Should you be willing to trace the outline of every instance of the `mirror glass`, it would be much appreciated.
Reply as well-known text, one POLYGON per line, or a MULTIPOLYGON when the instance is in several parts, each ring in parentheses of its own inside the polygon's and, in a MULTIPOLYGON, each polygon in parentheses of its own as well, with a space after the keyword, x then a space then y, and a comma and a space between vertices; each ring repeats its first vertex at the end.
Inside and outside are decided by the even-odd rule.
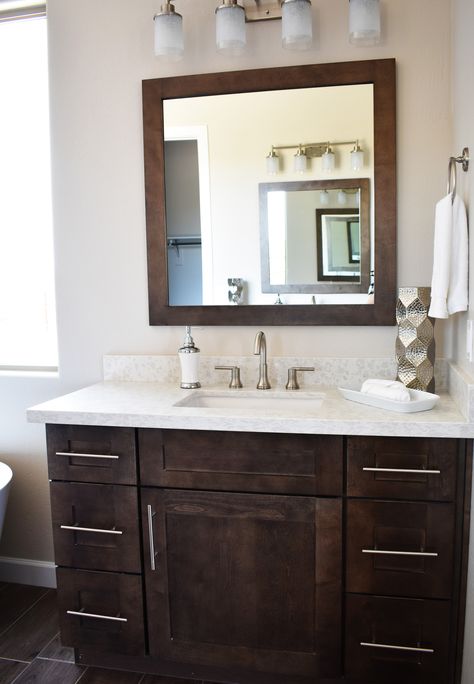
POLYGON ((396 290, 395 59, 283 67, 143 80, 143 119, 149 308, 151 325, 393 325, 396 290), (262 187, 275 183, 287 185, 287 206, 294 203, 295 211, 287 212, 284 232, 280 213, 280 240, 269 240, 268 214, 264 221, 262 206, 269 200, 262 199, 262 187), (271 263, 269 247, 279 254, 279 273, 271 263), (329 195, 327 205, 319 198, 324 189, 329 195), (365 211, 362 199, 364 193, 368 199, 365 211), (311 255, 311 270, 306 255, 311 255))
MULTIPOLYGON (((317 278, 317 250, 316 209, 322 207, 319 192, 308 190, 309 181, 322 190, 330 178, 325 196, 332 207, 347 205, 359 209, 359 176, 363 172, 369 189, 373 174, 373 84, 246 93, 188 98, 175 98, 164 101, 165 172, 168 290, 170 306, 203 305, 267 305, 275 303, 298 304, 315 303, 313 294, 325 292, 316 303, 328 304, 335 302, 372 304, 373 298, 367 296, 370 263, 364 258, 364 277, 345 279, 340 278, 322 280, 317 278), (293 185, 290 192, 273 192, 268 195, 267 211, 272 225, 262 226, 262 185, 271 177, 293 185), (288 283, 268 283, 268 249, 282 261, 285 254, 288 283), (266 157, 272 149, 278 156, 278 174, 267 174, 266 157), (334 155, 334 168, 324 170, 322 156, 328 144, 334 155), (353 171, 351 153, 358 144, 362 150, 362 167, 353 171), (307 154, 302 172, 295 170, 295 155, 300 149, 307 154), (228 283, 238 281, 238 293, 228 283), (265 230, 272 240, 261 239, 265 230), (273 292, 286 295, 275 298, 273 292)), ((336 225, 328 232, 325 220, 322 244, 336 246, 336 225)), ((370 258, 371 219, 367 214, 365 253, 370 258)))

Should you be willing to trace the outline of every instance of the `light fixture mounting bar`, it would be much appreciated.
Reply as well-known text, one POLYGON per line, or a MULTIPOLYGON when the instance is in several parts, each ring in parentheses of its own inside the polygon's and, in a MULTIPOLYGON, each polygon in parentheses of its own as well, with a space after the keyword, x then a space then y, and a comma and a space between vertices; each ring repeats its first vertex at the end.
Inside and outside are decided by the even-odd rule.
POLYGON ((245 13, 245 20, 249 23, 268 20, 282 19, 282 12, 280 0, 243 0, 243 5, 245 13))
POLYGON ((312 158, 321 157, 326 151, 329 143, 329 146, 356 145, 358 141, 354 140, 349 141, 344 141, 336 142, 330 141, 305 143, 289 145, 273 145, 272 150, 298 149, 303 148, 306 158, 312 158))

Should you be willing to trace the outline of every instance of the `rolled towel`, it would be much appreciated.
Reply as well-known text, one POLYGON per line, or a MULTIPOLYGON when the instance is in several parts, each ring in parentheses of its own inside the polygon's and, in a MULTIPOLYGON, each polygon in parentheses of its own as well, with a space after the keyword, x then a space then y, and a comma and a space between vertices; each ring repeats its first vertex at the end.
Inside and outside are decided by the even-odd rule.
POLYGON ((410 401, 410 394, 408 389, 402 382, 382 379, 368 379, 362 384, 361 391, 363 393, 374 395, 394 401, 405 402, 410 401))

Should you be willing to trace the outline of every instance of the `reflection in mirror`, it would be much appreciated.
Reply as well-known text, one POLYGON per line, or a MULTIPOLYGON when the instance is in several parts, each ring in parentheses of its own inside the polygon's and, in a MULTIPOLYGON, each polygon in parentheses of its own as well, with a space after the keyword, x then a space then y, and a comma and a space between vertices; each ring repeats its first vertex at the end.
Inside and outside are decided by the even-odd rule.
MULTIPOLYGON (((288 230, 280 235, 280 245, 273 244, 276 233, 273 229, 272 249, 293 257, 290 262, 291 279, 286 287, 265 287, 266 278, 259 234, 259 188, 267 177, 267 157, 270 147, 278 152, 279 177, 297 186, 302 174, 295 170, 294 159, 301 161, 304 152, 304 175, 315 180, 304 182, 329 183, 328 189, 345 190, 358 189, 358 171, 354 171, 352 152, 357 143, 363 148, 363 173, 373 179, 373 84, 284 90, 166 100, 164 105, 166 216, 168 255, 168 275, 169 305, 272 305, 276 300, 272 293, 286 294, 281 300, 286 304, 312 304, 312 293, 325 292, 324 304, 331 304, 334 294, 347 303, 370 303, 354 293, 367 292, 369 264, 364 261, 364 279, 357 286, 349 280, 340 280, 338 284, 308 288, 307 284, 316 282, 316 242, 315 209, 321 205, 295 187, 295 193, 286 197, 286 205, 279 210, 269 207, 276 221, 288 220, 288 230), (228 279, 240 279, 242 288, 239 298, 229 294, 228 279), (333 149, 331 171, 325 168, 325 150, 333 149), (342 179, 337 187, 323 178, 342 179), (306 225, 297 225, 305 212, 306 225), (311 264, 304 258, 298 258, 298 253, 305 257, 311 254, 311 264), (202 205, 210 206, 208 214, 202 212, 202 205)), ((351 199, 358 206, 358 199, 347 192, 342 194, 351 207, 351 199)), ((371 220, 367 214, 367 231, 371 220)))
POLYGON ((307 181, 260 184, 260 208, 262 291, 283 294, 311 294, 324 293, 326 297, 310 300, 328 304, 330 294, 345 294, 347 301, 362 303, 373 302, 373 297, 367 297, 370 282, 369 271, 373 270, 371 253, 370 200, 370 179, 342 179, 330 181, 307 181))
MULTIPOLYGON (((393 325, 396 278, 395 99, 395 60, 388 59, 298 66, 151 79, 143 82, 143 116, 149 305, 151 325, 393 325), (361 175, 369 180, 369 263, 375 273, 375 301, 368 307, 367 292, 277 293, 262 291, 258 186, 268 181, 267 159, 272 146, 278 157, 278 164, 269 164, 283 182, 356 180, 361 175), (165 141, 191 141, 195 160, 179 172, 176 188, 169 187, 169 172, 174 162, 165 153, 165 141), (346 101, 352 90, 370 93, 361 109, 346 101), (190 249, 197 252, 201 251, 198 269, 184 264, 190 249), (294 165, 295 145, 306 155, 306 163, 294 165), (323 164, 322 154, 330 148, 335 152, 330 164, 323 164), (205 118, 204 107, 218 105, 212 119, 205 118), (357 148, 353 141, 359 141, 364 157, 360 171, 357 148), (333 107, 326 99, 328 93, 340 98, 333 107), (191 184, 186 174, 192 167, 196 176, 191 184), (328 297, 327 306, 313 306, 328 297), (193 210, 187 206, 193 195, 193 210)), ((365 272, 363 231, 365 223, 360 215, 360 270, 356 276, 362 284, 365 272)), ((324 273, 316 280, 320 285, 354 287, 359 282, 324 281, 324 273)), ((357 264, 357 228, 351 222, 351 255, 357 264)), ((332 231, 324 226, 325 242, 329 242, 332 231)), ((316 230, 314 209, 312 244, 316 230)), ((336 256, 327 252, 334 267, 336 256)), ((327 203, 323 208, 343 207, 327 203)), ((345 208, 353 208, 348 200, 345 208)))

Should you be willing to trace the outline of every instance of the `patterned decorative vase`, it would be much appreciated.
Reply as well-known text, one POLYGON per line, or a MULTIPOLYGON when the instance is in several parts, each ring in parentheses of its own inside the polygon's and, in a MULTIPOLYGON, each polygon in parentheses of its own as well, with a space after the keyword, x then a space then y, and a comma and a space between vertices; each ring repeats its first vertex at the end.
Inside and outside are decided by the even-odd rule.
POLYGON ((397 380, 404 383, 406 387, 425 391, 434 392, 435 388, 434 370, 435 352, 434 327, 435 320, 428 317, 431 287, 399 287, 396 309, 396 318, 398 325, 398 334, 396 342, 397 372, 397 380))

